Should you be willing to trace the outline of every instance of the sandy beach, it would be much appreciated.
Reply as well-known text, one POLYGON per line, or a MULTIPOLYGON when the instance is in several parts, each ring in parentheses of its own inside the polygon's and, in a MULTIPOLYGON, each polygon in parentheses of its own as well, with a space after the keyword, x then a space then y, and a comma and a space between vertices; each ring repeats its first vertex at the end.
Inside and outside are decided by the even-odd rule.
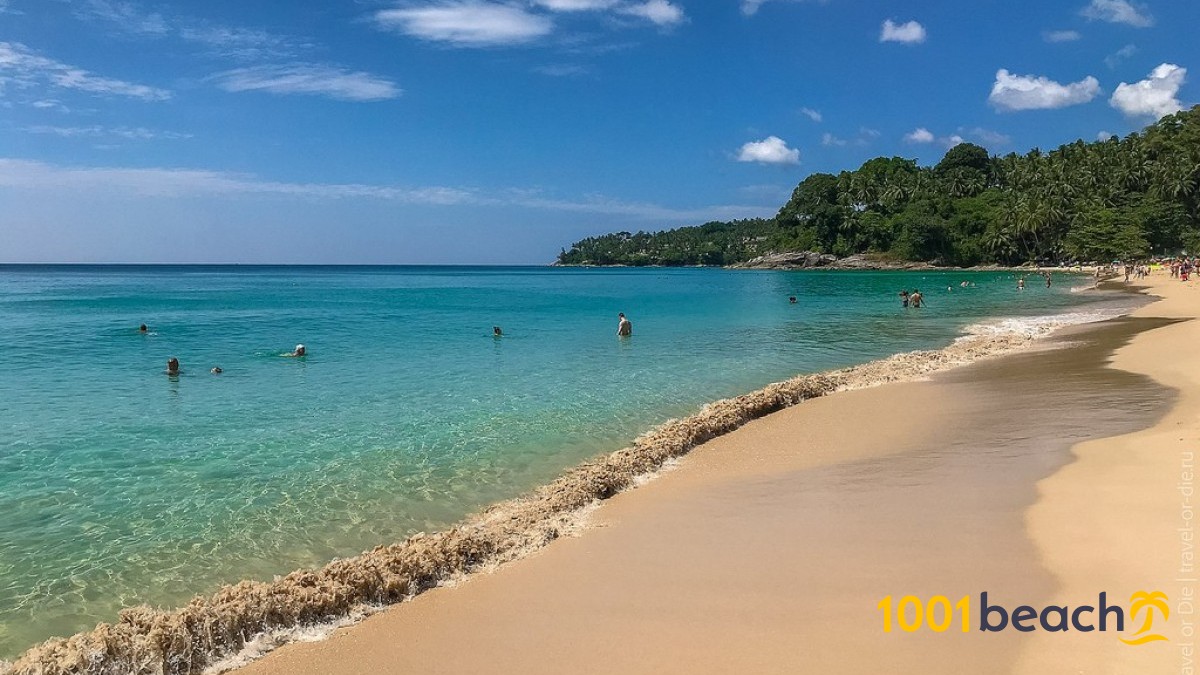
POLYGON ((603 502, 578 536, 564 538, 522 561, 419 596, 318 642, 286 645, 238 672, 250 675, 271 673, 850 672, 1176 673, 1189 659, 1186 595, 1195 585, 1179 572, 1187 512, 1181 515, 1181 463, 1200 432, 1200 389, 1192 343, 1200 330, 1192 321, 1197 290, 1161 275, 1146 282, 1161 299, 1126 318, 1062 331, 1036 348, 944 372, 922 381, 838 393, 769 415, 704 444, 654 481, 603 502), (1128 609, 1131 593, 1162 590, 1171 598, 1171 621, 1154 625, 1168 640, 1133 647, 1119 641, 1139 628, 1143 617, 1127 617, 1126 633, 978 632, 974 605, 969 632, 884 632, 880 600, 889 595, 978 599, 980 591, 1008 607, 1095 604, 1099 593, 1128 609))

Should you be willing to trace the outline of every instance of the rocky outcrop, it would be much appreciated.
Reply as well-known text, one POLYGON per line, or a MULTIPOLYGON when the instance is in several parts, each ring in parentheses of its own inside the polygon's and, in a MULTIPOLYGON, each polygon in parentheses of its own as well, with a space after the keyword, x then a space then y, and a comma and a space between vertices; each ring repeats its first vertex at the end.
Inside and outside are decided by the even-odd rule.
POLYGON ((731 266, 740 269, 808 269, 817 268, 861 270, 922 269, 930 269, 937 266, 929 263, 887 260, 865 254, 857 254, 841 258, 828 254, 807 251, 795 252, 771 253, 731 266))
POLYGON ((837 256, 807 251, 798 252, 772 253, 754 258, 743 263, 736 264, 731 267, 745 269, 797 269, 826 267, 838 261, 837 256))

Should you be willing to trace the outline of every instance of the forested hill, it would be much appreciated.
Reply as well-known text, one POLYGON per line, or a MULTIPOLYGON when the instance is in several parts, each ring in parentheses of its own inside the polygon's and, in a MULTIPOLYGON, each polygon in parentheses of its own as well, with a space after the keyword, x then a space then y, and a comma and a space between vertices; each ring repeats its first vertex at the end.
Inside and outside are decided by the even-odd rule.
POLYGON ((815 251, 842 256, 858 253, 876 253, 899 260, 958 265, 986 263, 1017 264, 1032 261, 1099 261, 1200 249, 1200 106, 1169 116, 1131 136, 1088 143, 1079 140, 1047 153, 1035 150, 1023 155, 990 156, 984 148, 966 142, 950 149, 935 167, 921 167, 913 160, 896 157, 871 159, 854 171, 812 174, 800 183, 775 218, 719 222, 652 233, 617 233, 583 239, 560 254, 558 264, 631 265, 730 265, 770 252, 815 251))

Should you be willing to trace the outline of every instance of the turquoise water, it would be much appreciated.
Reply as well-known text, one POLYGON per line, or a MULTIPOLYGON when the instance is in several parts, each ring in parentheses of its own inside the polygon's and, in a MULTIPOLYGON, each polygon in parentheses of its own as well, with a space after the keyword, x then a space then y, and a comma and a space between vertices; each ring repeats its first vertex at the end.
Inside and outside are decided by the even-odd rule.
POLYGON ((588 457, 620 447, 657 422, 791 375, 867 361, 899 351, 943 346, 983 318, 1109 311, 1119 297, 1069 291, 1087 282, 1060 275, 1051 290, 1031 276, 1029 289, 1017 293, 1012 273, 920 272, 913 273, 511 268, 82 267, 0 266, 0 657, 11 657, 40 639, 86 629, 131 604, 174 605, 226 582, 272 576, 401 538, 415 531, 439 529, 483 505, 520 493, 588 457), (902 311, 895 293, 914 286, 925 289, 929 307, 902 311), (632 339, 614 337, 620 310, 634 322, 632 339), (175 355, 183 365, 178 378, 164 374, 165 361, 175 355), (283 358, 299 342, 310 350, 305 358, 283 358), (504 338, 492 338, 492 325, 503 326, 504 338))

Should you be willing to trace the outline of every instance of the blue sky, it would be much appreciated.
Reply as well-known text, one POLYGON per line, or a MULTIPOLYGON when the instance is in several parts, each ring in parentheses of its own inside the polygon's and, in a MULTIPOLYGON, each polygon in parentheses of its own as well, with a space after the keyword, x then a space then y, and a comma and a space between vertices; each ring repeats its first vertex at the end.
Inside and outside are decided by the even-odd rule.
POLYGON ((152 0, 0 0, 0 262, 543 263, 581 236, 619 230, 658 229, 719 219, 772 215, 804 175, 853 168, 875 155, 900 155, 933 164, 955 142, 971 140, 998 154, 1131 131, 1200 100, 1200 88, 1189 77, 1200 65, 1200 3, 1190 0, 953 0, 405 0, 156 2, 152 0))

